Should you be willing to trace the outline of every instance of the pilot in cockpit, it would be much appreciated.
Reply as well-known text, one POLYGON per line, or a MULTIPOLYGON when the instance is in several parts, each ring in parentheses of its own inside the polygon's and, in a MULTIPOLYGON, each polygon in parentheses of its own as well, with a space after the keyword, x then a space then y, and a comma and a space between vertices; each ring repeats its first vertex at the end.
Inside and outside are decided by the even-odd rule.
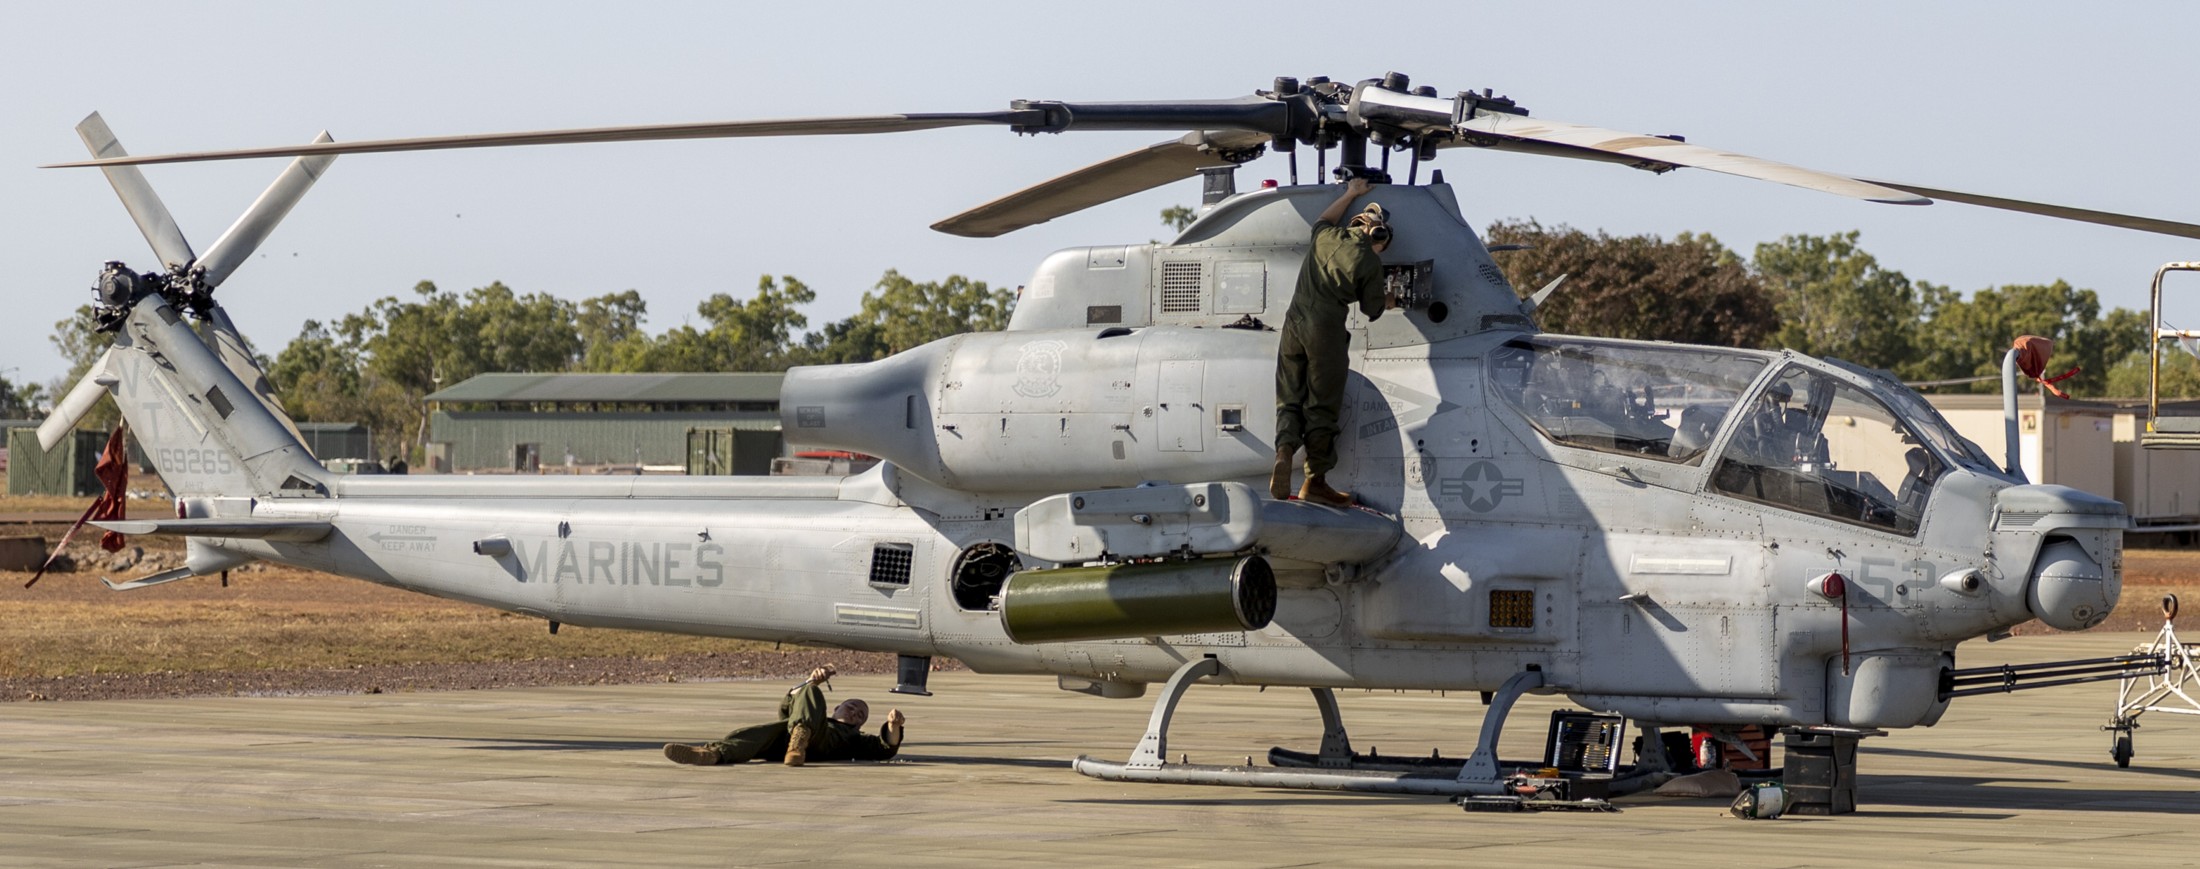
POLYGON ((1745 420, 1739 445, 1749 462, 1762 467, 1785 468, 1808 472, 1823 469, 1827 453, 1827 444, 1819 429, 1817 418, 1807 408, 1790 406, 1794 391, 1794 387, 1782 379, 1769 386, 1752 412, 1745 420))

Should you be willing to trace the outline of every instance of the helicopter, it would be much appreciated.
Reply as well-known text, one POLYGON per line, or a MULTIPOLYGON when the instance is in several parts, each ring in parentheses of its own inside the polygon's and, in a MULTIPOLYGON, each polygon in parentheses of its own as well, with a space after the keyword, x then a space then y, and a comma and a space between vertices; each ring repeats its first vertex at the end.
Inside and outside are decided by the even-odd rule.
POLYGON ((825 645, 901 655, 901 692, 924 693, 930 656, 951 656, 979 673, 1050 674, 1068 691, 1130 699, 1161 683, 1150 726, 1126 762, 1079 757, 1076 770, 1102 779, 1515 798, 1523 785, 1496 757, 1497 735, 1521 695, 1561 694, 1590 712, 1562 782, 1604 776, 1597 793, 1625 794, 1673 775, 1658 727, 1803 729, 1846 745, 1883 729, 1932 726, 1955 697, 2034 684, 2129 677, 2137 662, 2074 662, 2025 675, 1957 669, 1958 644, 2036 620, 2066 632, 2100 624, 2119 598, 2126 510, 2116 501, 2026 479, 1956 433, 1925 400, 1884 372, 1803 354, 1545 334, 1534 311, 1559 285, 1525 295, 1510 285, 1431 160, 1457 149, 1490 149, 1613 163, 1653 172, 1697 168, 1894 205, 1950 201, 2200 239, 2194 224, 1838 175, 1688 143, 1541 118, 1491 89, 1440 95, 1393 73, 1357 82, 1283 78, 1243 98, 1161 102, 1014 101, 1006 111, 777 119, 398 139, 131 157, 96 113, 77 131, 102 169, 157 255, 157 270, 108 262, 93 288, 101 324, 116 340, 39 430, 51 443, 110 395, 176 498, 178 517, 99 522, 110 531, 184 537, 185 566, 111 587, 132 590, 270 560, 570 624, 825 645), (331 475, 304 446, 214 293, 340 154, 662 139, 910 133, 955 126, 1003 126, 1020 135, 1143 129, 1182 134, 1004 196, 933 225, 952 235, 995 237, 1165 184, 1201 177, 1204 211, 1171 242, 1067 248, 1040 261, 1003 332, 954 335, 874 362, 793 368, 782 386, 782 426, 790 445, 877 455, 878 466, 844 478, 407 477, 331 475), (1334 479, 1359 499, 1346 509, 1269 497, 1277 335, 1317 214, 1349 179, 1366 178, 1399 233, 1382 256, 1395 316, 1350 315, 1351 367, 1334 479), (1197 682, 1308 688, 1323 721, 1319 752, 1271 751, 1269 768, 1170 762, 1166 732, 1183 693, 1197 682), (1477 692, 1489 707, 1473 753, 1462 761, 1355 753, 1333 692, 1339 687, 1477 692), (137 165, 286 156, 294 161, 205 254, 194 253, 137 165), (1289 183, 1238 192, 1233 172, 1272 151, 1288 159, 1289 183), (1622 769, 1617 742, 1629 720, 1646 729, 1638 762, 1622 769), (1300 183, 1300 148, 1314 151, 1313 179, 1300 183))

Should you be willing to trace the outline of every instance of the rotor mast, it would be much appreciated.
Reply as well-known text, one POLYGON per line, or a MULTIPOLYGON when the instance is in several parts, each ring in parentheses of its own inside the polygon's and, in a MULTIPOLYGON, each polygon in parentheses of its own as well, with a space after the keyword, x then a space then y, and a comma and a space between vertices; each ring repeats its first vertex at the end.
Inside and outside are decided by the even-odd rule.
MULTIPOLYGON (((1267 135, 1265 146, 1290 156, 1296 182, 1296 146, 1304 143, 1321 151, 1322 174, 1326 177, 1326 151, 1337 147, 1339 157, 1333 180, 1341 181, 1360 176, 1387 183, 1389 151, 1412 151, 1414 165, 1433 156, 1439 144, 1455 139, 1455 123, 1489 111, 1526 115, 1511 99, 1467 91, 1449 100, 1438 97, 1432 86, 1411 87, 1407 74, 1393 72, 1349 86, 1320 76, 1302 82, 1292 77, 1277 77, 1273 89, 1230 100, 1113 102, 1077 102, 1054 100, 1015 100, 1010 112, 1020 119, 1010 127, 1017 134, 1063 133, 1073 130, 1168 130, 1241 131, 1267 135), (1371 167, 1367 161, 1371 145, 1381 150, 1382 164, 1371 167)), ((1235 166, 1260 156, 1264 146, 1212 148, 1215 159, 1235 166)))

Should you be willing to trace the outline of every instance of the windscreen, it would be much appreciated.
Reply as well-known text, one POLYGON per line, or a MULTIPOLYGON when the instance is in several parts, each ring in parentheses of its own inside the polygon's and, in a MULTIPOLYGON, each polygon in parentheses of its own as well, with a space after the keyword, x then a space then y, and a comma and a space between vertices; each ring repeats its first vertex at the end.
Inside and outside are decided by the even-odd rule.
POLYGON ((1509 341, 1491 354, 1489 371, 1493 389, 1550 440, 1570 446, 1686 464, 1700 463, 1720 425, 1767 363, 1765 358, 1699 347, 1616 344, 1538 336, 1509 341))
POLYGON ((1917 533, 1930 493, 1946 466, 1921 442, 1910 423, 1877 398, 1831 375, 1792 365, 1781 371, 1736 417, 1736 430, 1712 475, 1712 487, 1719 492, 1778 507, 1909 535, 1917 533))

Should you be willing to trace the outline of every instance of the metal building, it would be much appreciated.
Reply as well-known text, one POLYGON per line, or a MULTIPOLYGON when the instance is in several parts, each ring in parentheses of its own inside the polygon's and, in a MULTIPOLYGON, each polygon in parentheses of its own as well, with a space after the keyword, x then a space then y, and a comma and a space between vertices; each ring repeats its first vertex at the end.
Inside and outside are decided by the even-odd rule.
POLYGON ((739 438, 746 450, 768 452, 762 458, 711 456, 706 465, 733 469, 768 468, 771 458, 780 455, 778 401, 782 375, 778 373, 656 373, 648 374, 483 374, 425 397, 430 405, 429 462, 414 471, 555 473, 636 472, 686 473, 691 465, 691 441, 707 445, 732 441, 712 437, 691 438, 691 431, 737 431, 770 433, 769 439, 739 438))
POLYGON ((336 459, 375 460, 371 431, 365 424, 348 422, 301 422, 295 424, 305 446, 323 463, 336 459))
POLYGON ((102 491, 102 485, 93 472, 109 438, 109 433, 89 430, 74 430, 50 451, 41 448, 35 427, 7 428, 8 464, 8 495, 52 495, 83 496, 96 495, 102 491))
MULTIPOLYGON (((2149 450, 2139 447, 2135 433, 2143 426, 2146 410, 2143 400, 2074 401, 2029 392, 2018 397, 2018 455, 2025 474, 2032 482, 2065 485, 2123 502, 2131 512, 2137 530, 2186 530, 2200 521, 2200 451, 2149 450)), ((2005 430, 2001 396, 1984 394, 1927 395, 1949 423, 1998 462, 2004 456, 2005 430)), ((2173 410, 2193 403, 2164 403, 2173 410)))

